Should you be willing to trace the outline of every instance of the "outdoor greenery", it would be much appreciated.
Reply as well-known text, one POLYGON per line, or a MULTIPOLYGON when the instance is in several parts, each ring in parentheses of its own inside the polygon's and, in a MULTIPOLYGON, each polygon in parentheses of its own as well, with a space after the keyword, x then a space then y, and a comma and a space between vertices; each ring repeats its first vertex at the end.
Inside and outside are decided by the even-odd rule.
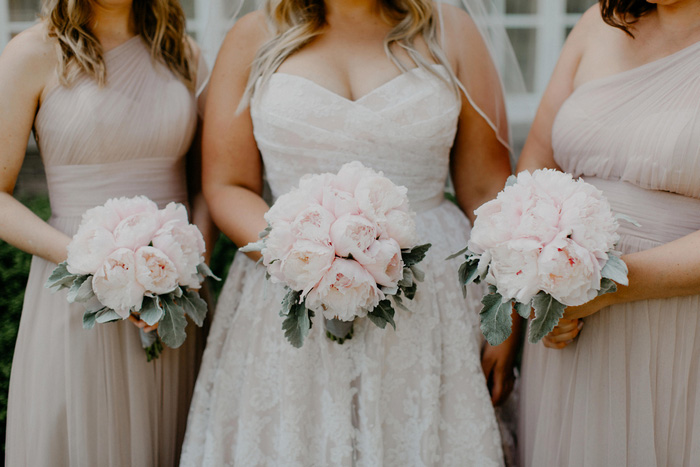
MULTIPOLYGON (((6 433, 7 402, 10 372, 22 307, 27 279, 31 261, 31 255, 25 253, 0 240, 0 417, 0 444, 2 451, 0 462, 4 457, 4 452, 6 433)), ((221 282, 212 281, 212 287, 215 297, 219 293, 229 266, 235 253, 235 245, 222 234, 212 253, 211 268, 216 275, 222 278, 221 282)), ((48 198, 44 196, 22 200, 29 208, 43 219, 48 219, 50 215, 50 208, 48 198)))

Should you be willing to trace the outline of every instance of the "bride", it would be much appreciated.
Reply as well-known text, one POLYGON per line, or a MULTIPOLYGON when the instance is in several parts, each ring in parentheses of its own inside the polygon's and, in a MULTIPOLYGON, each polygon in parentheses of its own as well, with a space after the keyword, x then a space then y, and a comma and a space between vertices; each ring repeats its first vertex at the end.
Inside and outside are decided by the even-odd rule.
POLYGON ((474 209, 497 194, 509 174, 508 135, 501 84, 486 45, 470 16, 458 8, 422 0, 268 0, 265 9, 242 17, 228 34, 219 53, 210 84, 204 124, 204 191, 217 226, 239 246, 254 242, 267 225, 263 217, 268 207, 262 196, 265 179, 274 198, 289 191, 305 173, 335 172, 346 162, 358 160, 407 187, 421 242, 433 245, 422 265, 427 275, 408 311, 397 311, 395 329, 382 330, 364 320, 356 321, 354 337, 341 345, 326 339, 322 324, 314 326, 302 348, 293 348, 284 338, 278 313, 284 290, 266 282, 264 267, 256 265, 259 253, 237 254, 218 304, 195 391, 182 458, 182 465, 501 465, 504 457, 492 403, 506 398, 512 384, 514 341, 483 349, 483 369, 476 294, 464 301, 457 278, 458 259, 446 263, 444 258, 466 245, 474 209), (444 185, 451 174, 459 207, 444 198, 444 185))

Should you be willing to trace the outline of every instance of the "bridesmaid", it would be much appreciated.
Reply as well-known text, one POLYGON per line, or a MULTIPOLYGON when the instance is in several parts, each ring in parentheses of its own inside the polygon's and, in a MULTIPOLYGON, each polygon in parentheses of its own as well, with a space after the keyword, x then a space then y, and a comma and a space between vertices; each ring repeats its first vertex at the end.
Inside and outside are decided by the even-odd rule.
POLYGON ((622 1, 604 0, 588 11, 570 35, 539 109, 517 170, 553 167, 581 176, 604 192, 614 209, 639 221, 641 228, 622 222, 620 248, 629 267, 629 285, 580 307, 568 308, 562 321, 542 346, 526 345, 519 435, 521 461, 524 466, 624 466, 679 466, 700 465, 700 13, 699 0, 622 1))
MULTIPOLYGON (((68 304, 64 293, 51 294, 43 285, 54 266, 66 258, 66 247, 85 210, 112 197, 146 195, 159 204, 188 201, 185 159, 197 129, 196 87, 206 76, 206 67, 185 33, 185 15, 176 0, 152 1, 117 0, 77 2, 66 0, 47 0, 41 22, 10 41, 0 60, 0 238, 33 255, 12 369, 9 399, 6 459, 8 466, 171 466, 177 463, 203 340, 196 329, 189 329, 187 342, 178 350, 166 349, 159 360, 147 364, 137 328, 146 325, 133 316, 131 321, 98 326, 89 332, 81 328, 82 307, 68 304), (11 196, 32 127, 45 164, 53 217, 46 224, 11 196)), ((199 207, 199 196, 190 197, 191 205, 199 207)), ((207 211, 197 210, 195 215, 205 220, 207 211)))

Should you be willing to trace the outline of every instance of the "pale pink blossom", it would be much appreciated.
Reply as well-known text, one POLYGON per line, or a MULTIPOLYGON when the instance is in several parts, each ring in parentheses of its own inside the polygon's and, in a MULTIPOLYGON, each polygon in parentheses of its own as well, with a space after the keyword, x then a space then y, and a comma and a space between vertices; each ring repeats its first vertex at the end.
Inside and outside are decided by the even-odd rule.
POLYGON ((134 252, 126 248, 120 248, 110 254, 96 272, 92 279, 92 288, 97 297, 104 306, 112 309, 124 319, 128 317, 131 311, 140 311, 144 294, 146 290, 136 279, 136 269, 134 252))
POLYGON ((117 247, 113 234, 105 228, 95 226, 91 228, 82 226, 78 231, 69 244, 67 248, 67 268, 70 273, 75 274, 94 274, 104 262, 108 255, 115 251, 117 247))
POLYGON ((361 180, 377 176, 379 174, 372 169, 365 166, 360 161, 355 161, 344 164, 338 172, 335 180, 333 184, 334 188, 354 194, 357 186, 361 180))
POLYGON ((395 209, 402 207, 407 201, 407 188, 395 185, 392 181, 385 177, 380 175, 372 177, 366 177, 359 181, 355 190, 355 197, 361 212, 364 216, 373 221, 380 224, 386 222, 386 217, 389 212, 395 209))
POLYGON ((314 287, 331 267, 335 258, 335 253, 332 247, 307 240, 298 240, 293 247, 281 262, 281 272, 287 285, 294 290, 300 290, 305 294, 314 287))
POLYGON ((291 225, 293 235, 298 239, 302 239, 323 244, 330 244, 330 228, 336 219, 333 214, 320 205, 313 204, 308 207, 299 213, 291 225))
POLYGON ((117 246, 135 250, 143 246, 149 245, 156 232, 160 227, 158 219, 157 213, 141 212, 124 218, 117 226, 114 230, 114 236, 117 246))
POLYGON ((178 274, 178 284, 195 289, 201 287, 201 279, 198 273, 198 266, 204 262, 205 244, 201 233, 197 227, 191 224, 183 223, 178 219, 173 219, 165 224, 154 236, 152 242, 153 246, 161 251, 173 262, 178 274))
POLYGON ((588 250, 582 247, 569 238, 564 237, 558 239, 545 247, 537 260, 542 291, 551 295, 562 304, 569 306, 576 306, 584 304, 596 297, 600 288, 601 274, 600 266, 595 256, 588 250))
POLYGON ((370 273, 375 280, 377 284, 390 288, 396 288, 403 275, 403 271, 404 265, 401 254, 401 248, 394 238, 387 240, 378 240, 371 244, 366 253, 369 260, 361 263, 364 268, 370 273))
POLYGON ((175 266, 165 253, 158 249, 153 247, 146 246, 138 249, 135 253, 136 279, 145 289, 147 293, 158 295, 170 293, 178 286, 178 272, 175 266))
POLYGON ((387 212, 382 237, 394 239, 402 249, 408 249, 417 245, 418 241, 418 236, 416 230, 415 217, 415 213, 406 211, 399 209, 395 209, 387 212))
POLYGON ((119 198, 113 198, 107 201, 104 205, 104 208, 111 209, 119 215, 122 220, 127 218, 135 214, 144 213, 157 214, 158 210, 158 205, 145 196, 135 196, 137 197, 127 198, 123 197, 119 198))
POLYGON ((365 252, 374 241, 378 238, 379 233, 377 225, 363 216, 353 215, 345 215, 336 220, 331 227, 330 232, 331 243, 335 247, 335 251, 338 256, 346 258, 351 256, 356 259, 362 259, 367 256, 365 252))
POLYGON ((384 294, 379 290, 373 277, 357 261, 336 258, 331 267, 317 286, 308 293, 305 306, 329 319, 337 319, 345 321, 350 321, 357 317, 364 317, 377 306, 380 300, 384 299, 384 294))
POLYGON ((189 224, 187 209, 183 204, 171 202, 165 208, 158 211, 158 222, 160 226, 164 226, 167 224, 176 224, 185 225, 189 224))

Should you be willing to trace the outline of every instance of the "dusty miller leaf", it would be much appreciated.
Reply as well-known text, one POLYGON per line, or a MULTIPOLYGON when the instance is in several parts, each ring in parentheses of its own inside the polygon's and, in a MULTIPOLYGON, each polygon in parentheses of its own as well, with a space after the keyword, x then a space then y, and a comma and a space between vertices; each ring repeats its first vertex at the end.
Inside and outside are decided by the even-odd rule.
POLYGON ((532 320, 530 325, 529 340, 532 343, 538 343, 544 337, 551 332, 563 316, 566 305, 559 302, 550 295, 540 291, 533 299, 532 303, 535 313, 535 319, 532 320))
POLYGON ((70 287, 78 276, 78 275, 70 273, 67 269, 67 262, 64 261, 58 265, 52 272, 47 280, 45 287, 50 289, 55 288, 55 290, 61 290, 59 289, 70 287))
POLYGON ((311 319, 314 315, 313 311, 307 309, 304 303, 294 303, 289 310, 282 324, 282 328, 287 339, 294 347, 298 348, 302 347, 305 338, 307 337, 312 325, 311 319))
POLYGON ((612 253, 608 255, 608 259, 601 271, 602 278, 610 279, 621 285, 628 285, 628 270, 627 266, 621 258, 612 253))
POLYGON ((481 330, 487 341, 492 345, 498 345, 505 341, 511 334, 512 324, 512 319, 511 315, 512 309, 510 301, 503 303, 501 294, 496 293, 486 294, 482 299, 483 308, 480 313, 481 326, 481 330))
POLYGON ((206 301, 202 299, 196 291, 190 290, 186 290, 183 294, 179 301, 183 308, 187 316, 189 316, 198 327, 202 327, 207 314, 208 308, 206 301))
POLYGON ((180 347, 184 342, 186 338, 186 333, 185 329, 187 325, 184 308, 176 303, 168 296, 161 296, 161 303, 164 310, 164 314, 157 330, 162 342, 169 347, 174 348, 180 347))
POLYGON ((525 319, 529 319, 530 317, 531 312, 532 308, 530 303, 529 302, 525 304, 513 300, 514 305, 515 309, 520 316, 525 319))
POLYGON ((461 250, 445 258, 445 260, 450 260, 463 255, 464 253, 465 255, 468 251, 468 247, 466 247, 461 250))
POLYGON ((394 329, 396 329, 396 327, 394 319, 395 311, 392 306, 390 300, 386 299, 379 302, 377 306, 366 316, 377 326, 382 329, 385 328, 387 323, 391 324, 394 329))
POLYGON ((409 267, 416 264, 420 262, 424 259, 427 252, 432 245, 430 243, 416 246, 409 250, 402 250, 402 259, 405 266, 409 267))
POLYGON ((92 287, 92 280, 88 280, 92 277, 88 275, 82 275, 76 277, 67 294, 66 298, 69 303, 81 302, 85 302, 91 299, 94 295, 92 287))
POLYGON ((604 277, 601 281, 601 287, 598 293, 599 296, 604 294, 607 293, 613 293, 617 291, 617 284, 610 279, 604 277))
POLYGON ((142 306, 140 313, 140 319, 146 322, 150 326, 151 326, 160 321, 164 315, 164 311, 160 303, 160 300, 156 297, 145 297, 143 301, 142 306))

